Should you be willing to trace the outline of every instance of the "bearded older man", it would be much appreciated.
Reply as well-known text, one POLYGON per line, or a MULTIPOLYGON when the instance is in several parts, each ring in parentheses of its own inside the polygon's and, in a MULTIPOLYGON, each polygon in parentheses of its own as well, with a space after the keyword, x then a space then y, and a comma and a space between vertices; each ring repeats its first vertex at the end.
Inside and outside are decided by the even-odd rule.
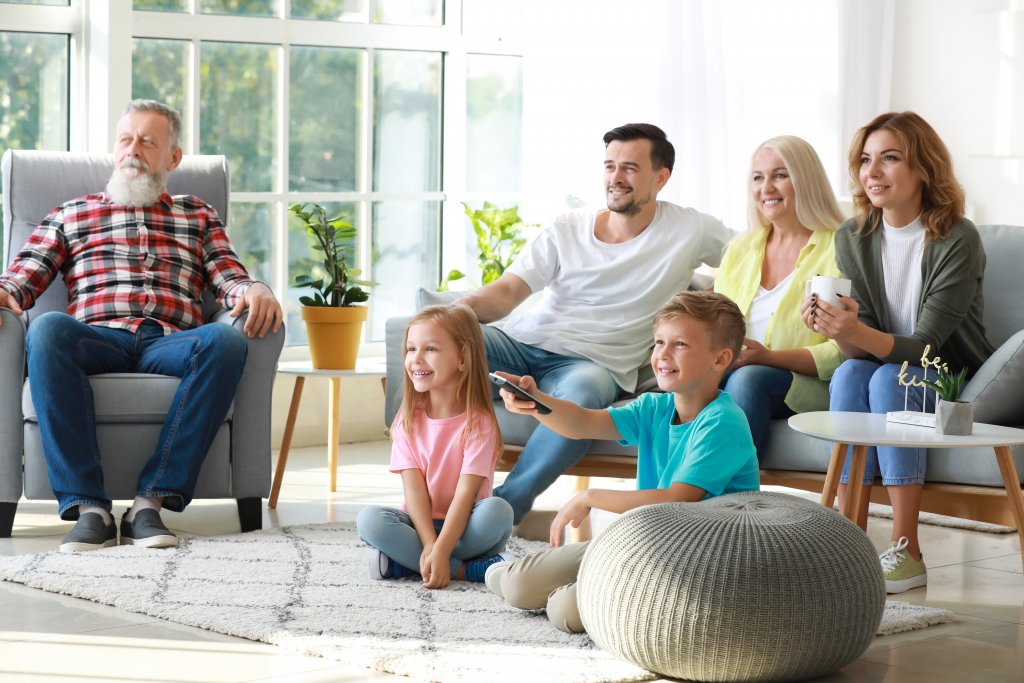
POLYGON ((141 372, 181 377, 155 451, 138 476, 136 497, 120 523, 120 543, 156 548, 178 546, 178 538, 164 526, 159 510, 181 511, 191 500, 200 467, 232 401, 245 364, 246 339, 280 329, 283 310, 267 285, 252 280, 236 255, 214 208, 195 196, 169 196, 165 179, 181 163, 180 116, 171 107, 148 99, 129 102, 117 126, 115 168, 104 193, 72 199, 47 215, 0 279, 0 305, 20 314, 32 305, 60 272, 68 288, 68 313, 46 313, 31 323, 26 343, 29 374, 49 476, 62 519, 78 521, 59 547, 65 553, 108 547, 117 543, 118 529, 112 517, 112 501, 104 490, 89 375, 114 372, 141 372), (212 288, 219 302, 237 316, 249 310, 242 331, 224 324, 203 324, 200 303, 204 289, 212 288))

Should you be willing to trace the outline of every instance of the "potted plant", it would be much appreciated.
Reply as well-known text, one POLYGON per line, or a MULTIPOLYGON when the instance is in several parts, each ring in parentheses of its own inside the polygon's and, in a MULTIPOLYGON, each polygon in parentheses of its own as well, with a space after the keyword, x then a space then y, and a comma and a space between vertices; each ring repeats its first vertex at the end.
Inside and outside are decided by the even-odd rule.
POLYGON ((935 429, 937 433, 949 435, 972 435, 973 417, 973 403, 958 400, 967 372, 966 368, 954 375, 944 364, 938 371, 935 381, 923 380, 924 384, 935 391, 937 395, 935 429))
MULTIPOLYGON (((504 208, 485 201, 482 209, 474 209, 463 202, 464 209, 471 222, 476 235, 478 250, 477 263, 481 271, 481 285, 487 285, 498 279, 523 247, 527 240, 522 235, 522 229, 529 226, 523 222, 518 213, 518 205, 504 208)), ((448 291, 449 283, 465 278, 467 274, 453 268, 441 284, 438 291, 448 291)))
POLYGON ((313 288, 314 295, 300 297, 302 318, 305 322, 313 367, 331 369, 351 369, 355 367, 363 322, 367 319, 368 309, 357 304, 367 301, 369 294, 362 288, 377 284, 357 279, 361 271, 348 267, 346 251, 356 235, 355 227, 340 216, 329 218, 324 208, 316 204, 293 204, 288 208, 293 216, 313 238, 312 249, 322 253, 322 262, 314 264, 312 273, 295 277, 295 286, 313 288))

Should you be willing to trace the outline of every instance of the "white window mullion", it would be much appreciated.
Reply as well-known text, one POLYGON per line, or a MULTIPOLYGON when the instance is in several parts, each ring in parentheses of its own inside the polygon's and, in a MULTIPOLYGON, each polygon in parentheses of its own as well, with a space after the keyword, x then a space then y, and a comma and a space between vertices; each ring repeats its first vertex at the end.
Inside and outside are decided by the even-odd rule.
MULTIPOLYGON (((277 189, 283 196, 281 201, 275 202, 274 209, 276 232, 274 236, 275 248, 273 252, 275 258, 274 269, 276 282, 272 284, 279 293, 282 300, 287 300, 287 289, 289 285, 287 281, 288 249, 288 203, 290 170, 289 149, 290 85, 290 46, 287 40, 282 43, 279 73, 279 97, 278 146, 279 170, 277 182, 277 189)), ((288 12, 288 7, 283 7, 284 12, 288 12)), ((283 4, 288 5, 288 0, 283 4)))
MULTIPOLYGON (((358 233, 359 261, 363 271, 362 279, 373 280, 372 247, 372 201, 369 196, 373 189, 372 183, 373 167, 373 124, 375 113, 373 90, 374 63, 376 58, 375 49, 368 47, 363 64, 363 69, 361 81, 362 113, 359 128, 360 141, 358 154, 359 164, 357 187, 364 199, 357 204, 356 226, 361 226, 358 233)), ((368 325, 363 330, 364 337, 369 334, 368 325)), ((372 18, 374 8, 371 0, 370 14, 372 18)))

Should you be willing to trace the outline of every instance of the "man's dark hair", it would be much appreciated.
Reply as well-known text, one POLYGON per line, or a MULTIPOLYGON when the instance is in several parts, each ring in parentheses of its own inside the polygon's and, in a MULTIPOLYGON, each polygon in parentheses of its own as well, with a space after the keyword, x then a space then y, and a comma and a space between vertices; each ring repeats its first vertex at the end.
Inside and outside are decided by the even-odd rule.
POLYGON ((654 169, 666 168, 671 172, 674 166, 675 152, 673 145, 668 141, 665 132, 653 124, 639 123, 632 123, 617 127, 607 132, 603 139, 606 146, 612 141, 629 141, 643 139, 651 141, 651 158, 654 169))

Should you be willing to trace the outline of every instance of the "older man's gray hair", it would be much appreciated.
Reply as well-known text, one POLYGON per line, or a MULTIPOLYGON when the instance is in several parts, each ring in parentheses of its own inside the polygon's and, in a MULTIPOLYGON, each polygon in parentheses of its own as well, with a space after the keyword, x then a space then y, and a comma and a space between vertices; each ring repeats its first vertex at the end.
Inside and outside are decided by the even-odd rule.
POLYGON ((175 110, 167 105, 158 101, 149 99, 136 99, 129 102, 123 111, 122 116, 134 112, 153 112, 164 116, 169 121, 171 148, 180 147, 181 121, 180 114, 175 110))

